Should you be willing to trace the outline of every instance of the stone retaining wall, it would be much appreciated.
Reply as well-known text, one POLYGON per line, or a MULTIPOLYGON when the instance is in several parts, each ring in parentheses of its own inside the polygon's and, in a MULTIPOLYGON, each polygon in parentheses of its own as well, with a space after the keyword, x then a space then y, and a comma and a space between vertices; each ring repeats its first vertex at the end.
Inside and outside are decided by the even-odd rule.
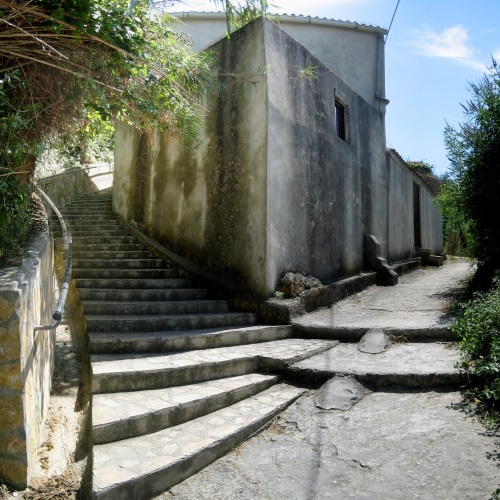
POLYGON ((51 381, 54 363, 55 333, 46 331, 34 332, 34 327, 41 324, 50 324, 54 306, 56 290, 52 238, 47 234, 40 234, 30 245, 27 258, 20 267, 0 270, 0 480, 18 489, 25 488, 33 471, 42 437, 44 421, 49 404, 51 381))
POLYGON ((89 195, 98 191, 98 188, 90 178, 87 171, 83 169, 76 169, 38 180, 38 185, 51 199, 58 208, 62 208, 70 203, 78 197, 89 195))

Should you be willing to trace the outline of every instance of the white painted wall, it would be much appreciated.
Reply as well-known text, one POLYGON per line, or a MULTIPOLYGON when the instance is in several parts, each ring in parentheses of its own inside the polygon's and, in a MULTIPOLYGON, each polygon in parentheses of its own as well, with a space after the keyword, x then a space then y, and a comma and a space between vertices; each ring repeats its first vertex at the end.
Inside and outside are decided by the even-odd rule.
MULTIPOLYGON (((382 112, 386 112, 385 89, 384 46, 383 41, 379 45, 379 40, 387 31, 383 29, 355 23, 298 16, 285 16, 277 16, 280 28, 306 48, 321 61, 367 102, 382 112), (375 98, 377 93, 382 99, 375 98)), ((199 51, 206 49, 225 36, 227 28, 225 15, 221 13, 189 13, 174 13, 180 23, 173 28, 191 37, 194 50, 199 51)))

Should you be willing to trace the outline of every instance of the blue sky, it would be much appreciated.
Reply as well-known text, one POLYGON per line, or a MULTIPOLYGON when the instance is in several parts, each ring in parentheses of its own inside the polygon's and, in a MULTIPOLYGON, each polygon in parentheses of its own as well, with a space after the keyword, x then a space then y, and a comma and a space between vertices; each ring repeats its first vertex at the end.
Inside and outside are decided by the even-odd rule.
MULTIPOLYGON (((468 82, 477 82, 486 71, 491 62, 491 55, 500 57, 500 0, 401 0, 386 45, 386 95, 391 102, 387 108, 386 123, 388 146, 395 148, 405 160, 424 160, 434 165, 436 173, 441 174, 447 171, 448 165, 443 139, 443 132, 446 122, 456 127, 463 118, 461 104, 469 98, 468 82)), ((362 22, 388 28, 398 0, 270 0, 276 7, 271 10, 278 13, 299 14, 362 22)), ((176 4, 171 10, 215 10, 212 3, 199 0, 187 0, 185 5, 176 4)))

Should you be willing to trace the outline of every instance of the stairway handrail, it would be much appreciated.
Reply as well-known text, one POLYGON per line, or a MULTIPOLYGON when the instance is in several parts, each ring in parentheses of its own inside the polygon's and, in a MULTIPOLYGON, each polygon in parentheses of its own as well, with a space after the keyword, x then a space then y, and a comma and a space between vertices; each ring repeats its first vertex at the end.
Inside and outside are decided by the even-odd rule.
POLYGON ((37 186, 37 189, 56 214, 62 229, 64 241, 64 248, 67 252, 65 271, 64 276, 55 310, 52 316, 54 323, 51 325, 42 325, 34 327, 34 331, 42 331, 53 330, 60 325, 69 288, 72 266, 72 239, 70 234, 67 229, 66 224, 62 215, 56 206, 48 196, 41 188, 37 186))

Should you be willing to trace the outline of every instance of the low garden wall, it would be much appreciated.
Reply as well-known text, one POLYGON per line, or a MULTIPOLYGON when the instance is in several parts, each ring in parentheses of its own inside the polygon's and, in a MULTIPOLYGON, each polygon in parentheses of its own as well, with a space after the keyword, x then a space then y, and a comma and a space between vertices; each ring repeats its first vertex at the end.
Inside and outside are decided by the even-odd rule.
POLYGON ((99 190, 90 178, 86 170, 82 169, 75 169, 51 176, 43 178, 38 180, 38 186, 45 192, 59 209, 69 204, 78 197, 89 195, 99 190))
POLYGON ((52 373, 54 364, 55 335, 53 331, 34 331, 35 325, 50 324, 54 306, 56 287, 52 238, 47 234, 42 233, 31 244, 28 251, 28 256, 20 267, 0 270, 0 480, 18 489, 26 487, 33 469, 42 439, 44 421, 49 403, 52 373))

